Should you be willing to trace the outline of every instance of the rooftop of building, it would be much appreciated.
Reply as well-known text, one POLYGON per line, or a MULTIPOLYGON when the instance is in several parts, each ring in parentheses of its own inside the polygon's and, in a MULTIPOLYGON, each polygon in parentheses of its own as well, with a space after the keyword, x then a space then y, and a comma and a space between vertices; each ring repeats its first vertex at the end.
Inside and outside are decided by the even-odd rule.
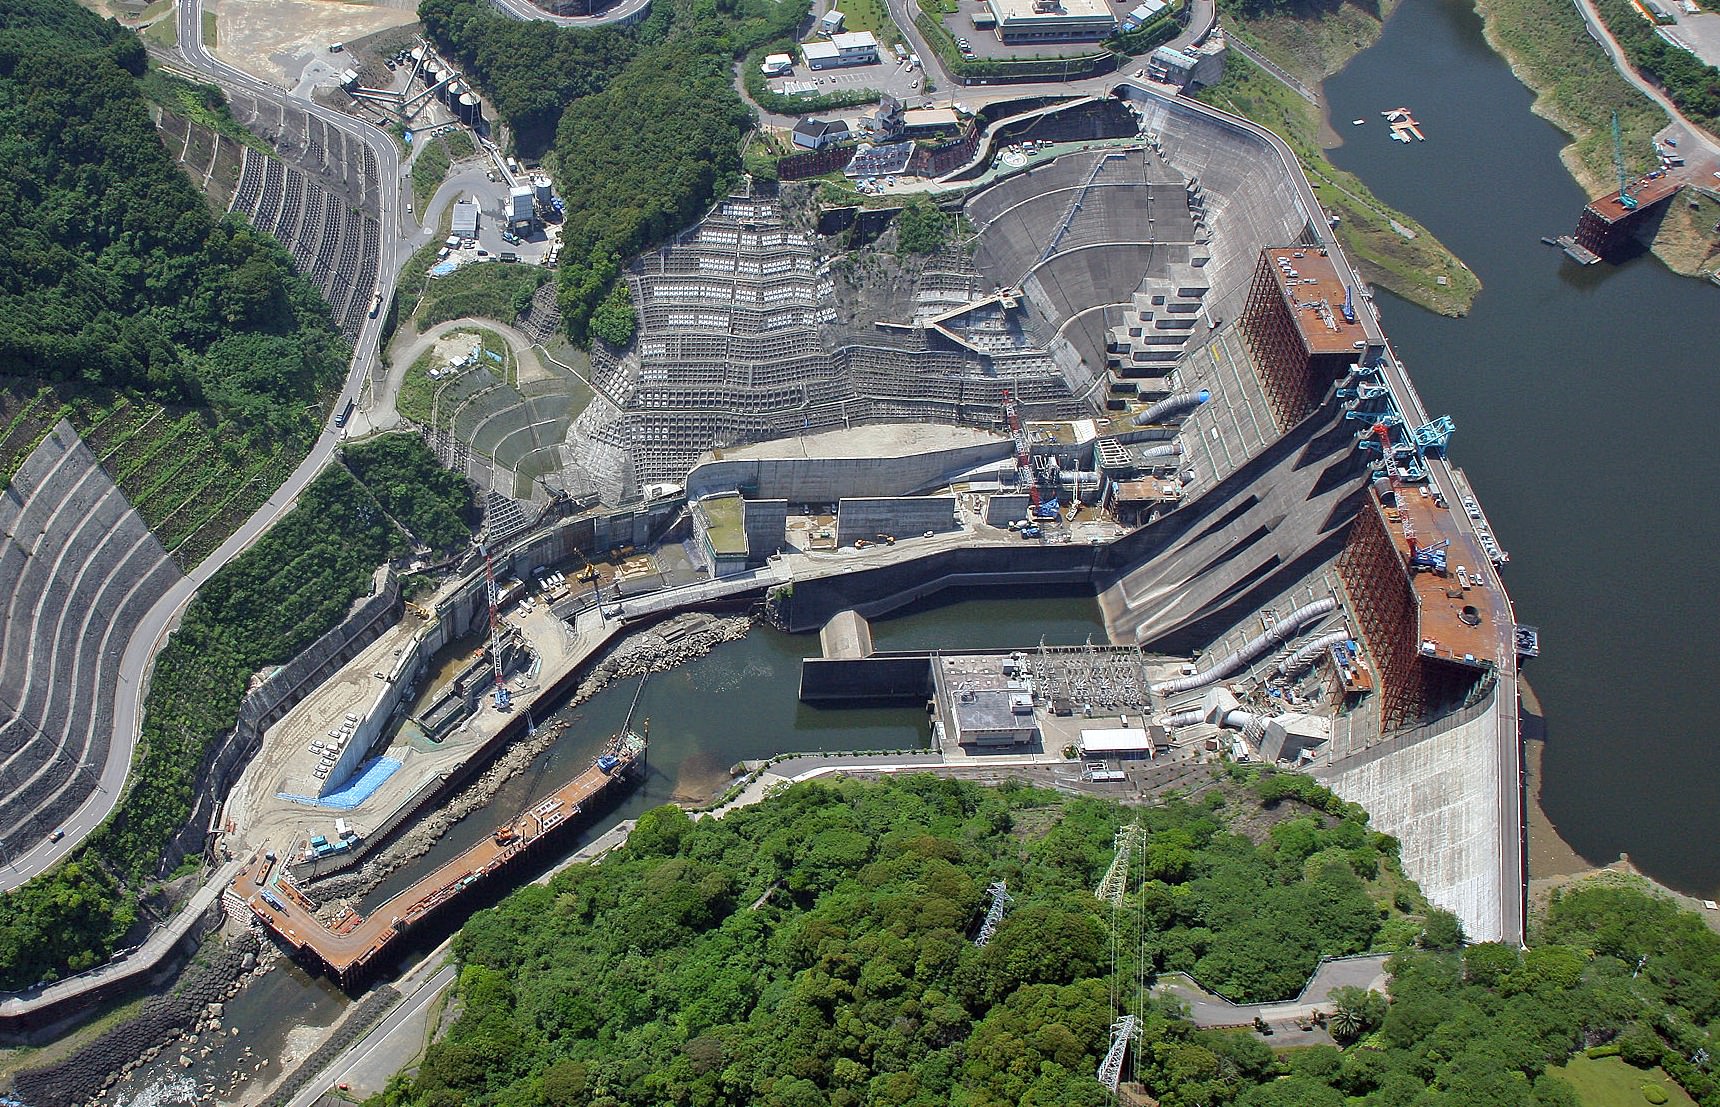
POLYGON ((989 0, 991 8, 1000 22, 1064 19, 1097 19, 1116 20, 1105 0, 989 0))
POLYGON ((876 48, 878 44, 875 35, 869 31, 854 31, 835 34, 831 36, 831 43, 839 50, 850 50, 872 48, 876 48))
POLYGON ((1306 249, 1298 247, 1270 247, 1261 251, 1290 307, 1298 328, 1310 352, 1317 355, 1352 351, 1367 338, 1361 321, 1366 307, 1352 300, 1356 322, 1347 321, 1343 311, 1347 296, 1356 291, 1345 285, 1332 260, 1322 249, 1306 249))
POLYGON ((1635 183, 1633 194, 1637 202, 1636 207, 1627 209, 1620 202, 1621 193, 1616 191, 1590 202, 1588 207, 1609 222, 1617 222, 1629 216, 1633 211, 1656 204, 1677 192, 1682 186, 1682 181, 1672 175, 1664 173, 1658 176, 1642 178, 1635 183))
POLYGON ((744 528, 743 501, 739 493, 725 493, 707 497, 699 501, 697 505, 706 522, 707 534, 713 550, 718 556, 745 556, 748 551, 744 528))
POLYGON ((1180 500, 1182 493, 1180 484, 1175 480, 1141 479, 1121 482, 1117 486, 1117 501, 1126 503, 1174 502, 1180 500))
POLYGON ((1410 577, 1418 608, 1418 638, 1422 654, 1477 666, 1508 665, 1515 651, 1514 622, 1507 599, 1485 553, 1459 521, 1460 506, 1437 507, 1431 494, 1424 496, 1417 487, 1402 486, 1395 506, 1384 505, 1377 492, 1370 490, 1369 502, 1384 518, 1388 532, 1408 571, 1410 533, 1420 549, 1430 549, 1446 541, 1447 574, 1412 572, 1410 577))
POLYGON ((846 135, 849 130, 848 123, 843 119, 823 120, 807 117, 798 121, 793 129, 795 134, 815 138, 820 138, 831 134, 846 135))
POLYGON ((952 717, 960 733, 1018 730, 1036 726, 1032 706, 1031 686, 1024 680, 1013 679, 1003 671, 1006 658, 992 655, 947 657, 941 659, 940 683, 949 703, 952 717), (1017 705, 1026 709, 1017 712, 1017 705))
POLYGON ((908 456, 942 450, 1008 441, 1002 436, 974 428, 928 423, 889 423, 860 426, 777 439, 735 448, 713 451, 713 458, 730 460, 796 459, 800 458, 859 459, 908 456))

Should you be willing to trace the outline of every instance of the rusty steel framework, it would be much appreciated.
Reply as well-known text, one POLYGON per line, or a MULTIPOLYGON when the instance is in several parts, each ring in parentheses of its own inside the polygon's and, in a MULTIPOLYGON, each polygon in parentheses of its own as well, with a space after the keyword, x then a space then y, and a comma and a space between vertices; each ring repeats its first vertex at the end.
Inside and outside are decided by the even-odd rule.
POLYGON ((1311 356, 1278 279, 1269 252, 1262 251, 1251 283, 1241 320, 1243 334, 1258 367, 1261 382, 1281 434, 1288 431, 1317 406, 1322 389, 1316 385, 1311 356))
POLYGON ((1337 566, 1351 612, 1355 614, 1361 639, 1377 671, 1382 730, 1389 731, 1415 723, 1434 710, 1462 700, 1484 675, 1484 670, 1425 655, 1420 651, 1418 603, 1403 559, 1378 511, 1366 505, 1353 521, 1337 566))

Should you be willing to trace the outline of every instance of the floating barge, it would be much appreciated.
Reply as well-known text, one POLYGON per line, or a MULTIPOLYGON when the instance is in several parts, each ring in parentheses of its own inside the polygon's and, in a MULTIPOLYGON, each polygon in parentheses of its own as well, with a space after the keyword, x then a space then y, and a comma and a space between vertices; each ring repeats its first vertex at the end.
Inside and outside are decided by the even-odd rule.
POLYGON ((354 986, 396 938, 417 927, 473 887, 499 875, 573 824, 592 802, 613 788, 622 787, 645 766, 648 724, 642 733, 623 728, 586 770, 511 821, 393 897, 367 917, 351 913, 330 926, 315 917, 315 904, 279 869, 273 853, 262 854, 242 870, 229 889, 280 940, 304 958, 321 965, 344 987, 354 986))

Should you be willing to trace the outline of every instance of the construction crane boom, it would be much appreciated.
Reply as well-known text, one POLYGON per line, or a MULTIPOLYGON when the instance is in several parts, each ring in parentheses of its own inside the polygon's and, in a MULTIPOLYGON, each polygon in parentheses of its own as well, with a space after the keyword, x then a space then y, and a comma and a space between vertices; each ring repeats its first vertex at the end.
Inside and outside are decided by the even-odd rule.
POLYGON ((488 608, 490 640, 490 654, 494 683, 494 702, 497 709, 505 712, 511 708, 511 698, 504 684, 503 667, 500 638, 499 593, 494 573, 492 556, 486 542, 479 547, 484 558, 488 608))
POLYGON ((1624 158, 1621 127, 1616 110, 1612 115, 1613 160, 1619 183, 1619 204, 1627 211, 1635 209, 1638 205, 1636 197, 1632 194, 1630 181, 1624 158))

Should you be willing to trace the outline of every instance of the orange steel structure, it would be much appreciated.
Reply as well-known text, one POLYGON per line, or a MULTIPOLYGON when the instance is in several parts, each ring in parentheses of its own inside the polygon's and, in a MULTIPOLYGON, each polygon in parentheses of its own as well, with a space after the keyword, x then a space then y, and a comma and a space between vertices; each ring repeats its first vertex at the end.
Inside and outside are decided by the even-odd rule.
POLYGON ((276 861, 266 853, 254 859, 235 879, 230 889, 277 938, 300 954, 310 954, 346 988, 356 984, 396 938, 422 923, 472 888, 520 860, 571 824, 592 800, 623 781, 644 764, 646 737, 625 731, 612 739, 604 755, 578 776, 529 808, 521 817, 505 825, 393 897, 369 916, 347 915, 329 927, 315 916, 315 904, 276 868, 276 861))
POLYGON ((1668 175, 1641 179, 1632 186, 1632 194, 1636 200, 1635 208, 1627 208, 1621 201, 1621 193, 1616 191, 1590 202, 1580 215, 1575 235, 1576 243, 1608 261, 1618 261, 1638 230, 1663 203, 1670 199, 1682 186, 1680 181, 1668 175))
POLYGON ((1494 669, 1515 664, 1514 625, 1501 589, 1486 580, 1484 555, 1443 508, 1407 489, 1392 495, 1393 505, 1383 502, 1378 491, 1370 490, 1350 529, 1337 568, 1362 639, 1378 675, 1382 727, 1388 730, 1413 724, 1431 712, 1460 702, 1494 669), (1451 542, 1448 561, 1460 568, 1444 575, 1410 570, 1415 543, 1427 545, 1446 540, 1451 542))
POLYGON ((1240 320, 1242 332, 1254 357, 1264 390, 1281 433, 1288 431, 1316 408, 1333 382, 1355 362, 1366 344, 1363 326, 1346 317, 1345 306, 1351 295, 1328 256, 1320 248, 1270 247, 1261 252, 1240 320))

